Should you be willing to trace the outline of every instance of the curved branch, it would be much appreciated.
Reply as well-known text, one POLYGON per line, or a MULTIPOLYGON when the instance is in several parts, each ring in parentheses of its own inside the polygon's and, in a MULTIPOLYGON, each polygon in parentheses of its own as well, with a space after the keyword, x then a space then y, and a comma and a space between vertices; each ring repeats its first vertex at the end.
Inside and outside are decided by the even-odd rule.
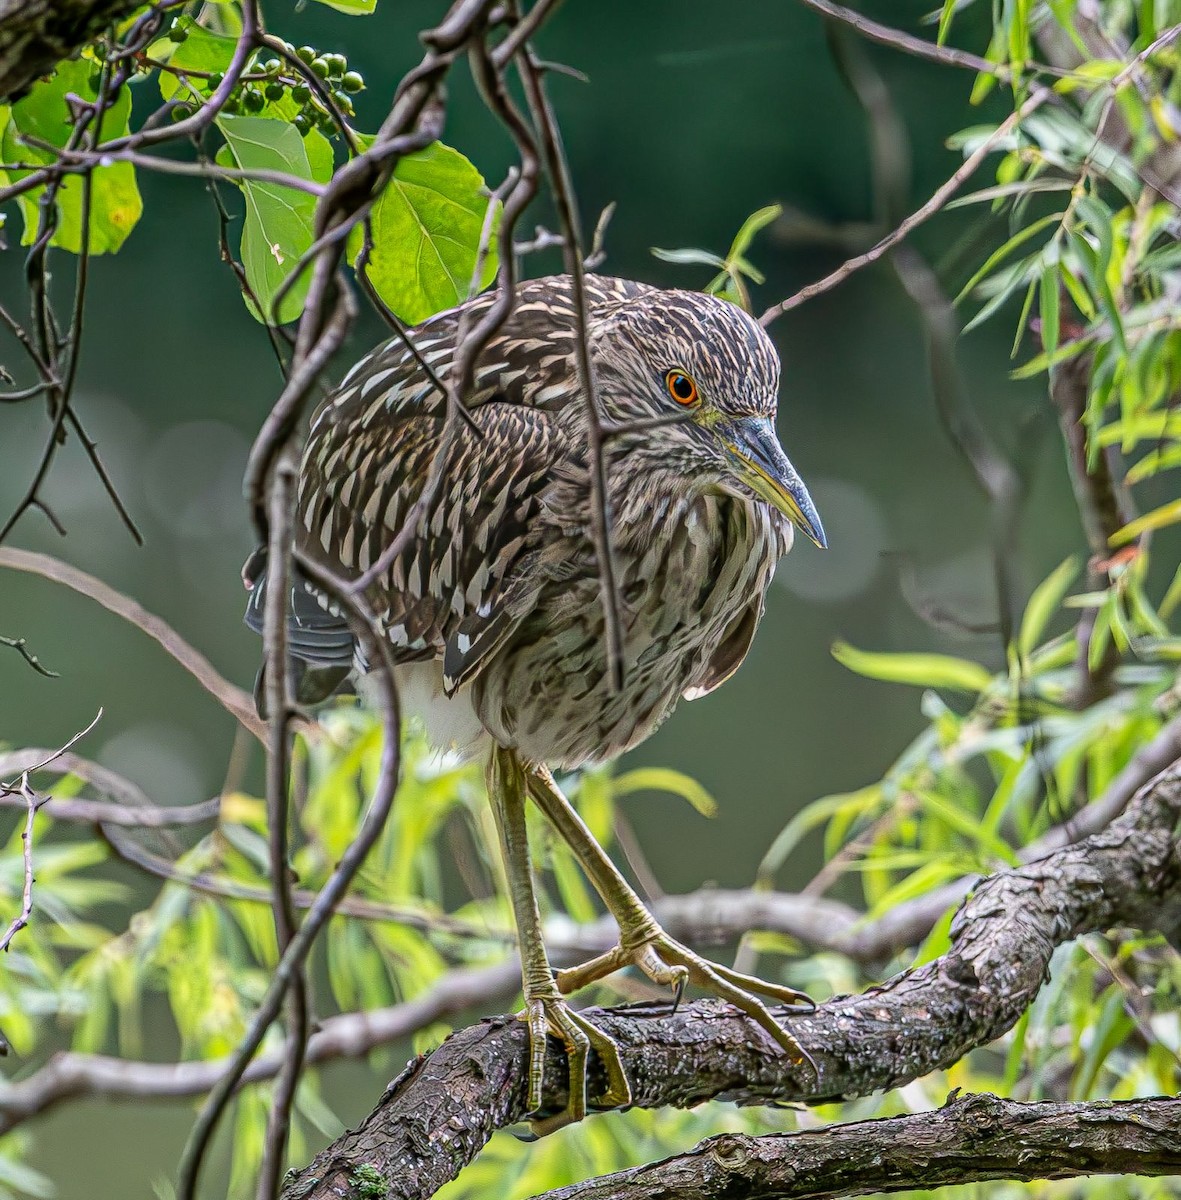
POLYGON ((261 741, 265 739, 265 727, 256 714, 252 697, 223 677, 203 655, 182 638, 180 634, 159 617, 143 608, 139 603, 86 572, 47 554, 11 548, 0 548, 0 567, 37 575, 63 585, 88 597, 136 627, 153 639, 246 729, 261 741))
MULTIPOLYGON (((1171 769, 1147 786, 1111 828, 1018 869, 999 873, 983 881, 952 922, 949 949, 942 957, 854 997, 835 997, 809 1015, 783 1014, 817 1066, 816 1076, 793 1066, 753 1031, 741 1013, 718 1001, 700 1001, 678 1008, 662 1004, 595 1011, 594 1021, 619 1043, 637 1107, 690 1106, 710 1099, 819 1103, 893 1087, 948 1065, 1011 1028, 1041 989, 1055 947, 1083 933, 1123 925, 1175 934, 1181 915, 1181 855, 1173 837, 1181 811, 1181 770, 1171 769)), ((327 1199, 347 1194, 350 1176, 362 1163, 387 1179, 389 1200, 422 1200, 458 1174, 495 1131, 524 1117, 528 1031, 515 1018, 495 1018, 456 1033, 432 1054, 413 1062, 389 1088, 362 1126, 337 1140, 284 1187, 285 1200, 327 1199)), ((561 1053, 552 1041, 546 1081, 564 1079, 561 1053)), ((565 1101, 560 1085, 547 1086, 546 1109, 560 1110, 565 1101)))

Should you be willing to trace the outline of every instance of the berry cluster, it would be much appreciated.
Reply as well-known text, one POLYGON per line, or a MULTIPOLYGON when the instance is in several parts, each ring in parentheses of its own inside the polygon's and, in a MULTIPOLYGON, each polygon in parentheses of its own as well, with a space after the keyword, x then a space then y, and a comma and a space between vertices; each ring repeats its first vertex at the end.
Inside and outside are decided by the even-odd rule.
MULTIPOLYGON (((346 56, 336 53, 321 53, 309 46, 296 48, 289 43, 282 43, 288 62, 278 56, 258 61, 242 77, 225 102, 222 111, 228 115, 260 114, 267 104, 280 101, 289 94, 299 108, 292 121, 304 137, 315 127, 330 137, 337 132, 336 118, 318 88, 313 88, 306 77, 297 72, 289 60, 298 58, 322 84, 322 91, 342 117, 349 118, 355 113, 352 97, 366 87, 361 73, 349 69, 346 56)), ((166 36, 174 42, 181 43, 190 35, 187 26, 178 20, 173 23, 166 36)), ((211 92, 221 85, 225 74, 213 73, 206 78, 205 85, 211 92)))

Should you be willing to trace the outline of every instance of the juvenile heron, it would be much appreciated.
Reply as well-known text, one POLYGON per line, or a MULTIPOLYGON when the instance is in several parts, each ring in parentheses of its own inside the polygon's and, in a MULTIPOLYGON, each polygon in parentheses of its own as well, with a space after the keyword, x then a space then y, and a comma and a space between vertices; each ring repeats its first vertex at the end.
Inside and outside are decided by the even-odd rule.
MULTIPOLYGON (((704 696, 730 677, 749 651, 776 563, 792 544, 793 524, 820 546, 826 545, 818 514, 774 432, 780 362, 762 328, 738 307, 708 295, 603 277, 586 279, 588 337, 602 425, 610 431, 604 453, 623 658, 623 687, 614 688, 607 656, 606 618, 593 537, 587 402, 577 366, 577 313, 570 277, 556 276, 519 284, 512 315, 483 350, 465 404, 469 416, 443 441, 447 399, 400 338, 383 344, 357 364, 314 416, 300 474, 295 538, 301 552, 339 577, 356 579, 375 565, 412 518, 414 529, 364 594, 392 650, 402 711, 419 715, 433 745, 483 757, 518 929, 530 1046, 530 1110, 540 1109, 547 1031, 563 1040, 569 1061, 569 1106, 557 1124, 586 1114, 588 1051, 597 1051, 607 1072, 601 1106, 627 1105, 630 1091, 616 1044, 561 997, 630 964, 678 992, 690 981, 739 1006, 797 1062, 807 1055, 754 993, 788 1003, 807 1003, 803 995, 708 962, 665 934, 562 795, 550 771, 612 758, 647 738, 682 699, 704 696), (554 976, 544 946, 526 839, 525 796, 529 795, 568 843, 619 926, 619 944, 608 953, 554 976), (449 446, 440 485, 416 513, 438 446, 449 446)), ((363 694, 366 664, 338 607, 297 577, 290 594, 288 639, 304 702, 321 699, 354 674, 363 694)), ((431 319, 409 333, 422 360, 445 381, 461 337, 494 301, 490 293, 431 319)), ((247 621, 260 629, 265 575, 255 565, 247 621)))

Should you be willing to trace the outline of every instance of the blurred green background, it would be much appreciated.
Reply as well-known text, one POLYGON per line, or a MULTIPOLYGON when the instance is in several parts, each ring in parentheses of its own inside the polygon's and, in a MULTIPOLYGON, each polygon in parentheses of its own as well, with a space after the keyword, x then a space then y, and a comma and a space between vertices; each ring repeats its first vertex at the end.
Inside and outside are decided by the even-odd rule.
MULTIPOLYGON (((662 886, 671 891, 746 884, 770 839, 806 801, 875 779, 921 724, 918 692, 856 678, 829 655, 834 638, 877 649, 936 649, 1001 663, 999 639, 935 628, 915 610, 932 605, 972 624, 995 619, 987 507, 935 418, 919 316, 887 265, 876 265, 772 327, 784 364, 779 427, 783 444, 817 499, 832 549, 800 544, 779 570, 756 646, 742 671, 718 694, 682 708, 628 763, 672 765, 700 779, 721 804, 711 823, 669 797, 636 797, 628 811, 662 886)), ((280 379, 264 332, 247 314, 230 271, 217 258, 215 208, 197 182, 140 172, 146 215, 119 256, 95 260, 76 404, 147 541, 134 546, 75 446, 60 454, 45 495, 70 531, 63 542, 34 511, 21 522, 13 543, 60 554, 159 612, 233 680, 251 687, 260 647, 241 622, 240 564, 253 544, 240 487, 249 442, 277 394, 280 379)), ((775 200, 835 226, 874 219, 865 119, 835 67, 820 19, 791 0, 720 4, 712 0, 570 1, 539 39, 543 54, 586 72, 589 83, 555 75, 551 82, 587 227, 614 200, 604 270, 664 285, 703 287, 709 273, 655 260, 650 247, 701 246, 722 253, 748 213, 775 200)), ((0 634, 23 637, 60 679, 38 678, 11 651, 0 652, 0 738, 13 745, 57 746, 105 710, 81 751, 129 775, 164 805, 204 800, 222 786, 233 741, 232 721, 146 638, 88 601, 37 579, 6 573, 0 581, 0 634)), ((1013 321, 1002 318, 961 340, 960 363, 980 416, 1028 485, 1016 562, 1025 587, 1082 544, 1043 386, 1008 380, 1013 321)), ((189 1115, 185 1106, 156 1111, 72 1105, 38 1126, 38 1165, 60 1180, 62 1199, 144 1192, 147 1178, 171 1171, 189 1115)), ((416 34, 444 11, 440 0, 381 0, 376 16, 351 19, 312 3, 301 9, 275 1, 263 6, 273 33, 346 53, 370 86, 358 102, 358 127, 376 126, 399 76, 421 56, 416 34)), ((869 47, 912 141, 911 208, 925 199, 959 162, 944 139, 984 117, 966 103, 973 76, 869 47)), ((834 268, 847 250, 785 239, 782 225, 761 234, 752 255, 769 278, 754 294, 759 309, 834 268)), ((999 231, 977 207, 942 215, 916 239, 953 293, 999 231)), ((494 183, 514 156, 458 70, 445 135, 494 183)), ((15 504, 33 471, 46 427, 42 408, 30 403, 0 413, 0 513, 15 504)), ((346 1120, 366 1112, 378 1089, 364 1067, 337 1069, 334 1098, 346 1120)), ((913 30, 929 2, 879 0, 862 11, 913 30)), ((24 312, 20 247, 0 255, 0 296, 24 312)), ((384 332, 366 313, 334 367, 337 377, 384 332)), ((982 51, 985 26, 970 15, 956 27, 959 43, 982 51)), ((556 253, 527 259, 530 275, 561 269, 556 253)))

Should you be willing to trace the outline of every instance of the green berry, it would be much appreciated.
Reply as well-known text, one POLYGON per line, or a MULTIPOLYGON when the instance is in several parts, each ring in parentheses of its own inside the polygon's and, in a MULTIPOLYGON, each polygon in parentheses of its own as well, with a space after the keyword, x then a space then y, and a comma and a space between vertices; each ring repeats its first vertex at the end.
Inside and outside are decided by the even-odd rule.
POLYGON ((170 112, 170 118, 174 123, 179 122, 187 118, 190 114, 189 108, 184 105, 177 105, 172 108, 170 112))
POLYGON ((266 102, 262 92, 252 86, 244 90, 243 99, 243 105, 248 112, 257 113, 261 111, 265 106, 266 102))
POLYGON ((306 64, 311 64, 317 57, 317 53, 314 48, 307 46, 302 46, 296 52, 297 57, 306 64))
POLYGON ((224 73, 219 72, 215 72, 208 77, 207 82, 207 86, 211 91, 215 90, 221 85, 224 80, 224 73))
POLYGON ((355 111, 350 97, 341 90, 334 90, 332 94, 337 106, 344 115, 349 116, 353 116, 355 111))
POLYGON ((232 93, 225 103, 222 110, 224 114, 233 115, 241 114, 242 108, 242 101, 237 93, 232 93))
POLYGON ((343 88, 346 92, 353 93, 358 93, 366 88, 362 75, 355 71, 349 71, 343 75, 341 82, 343 88))
POLYGON ((187 39, 189 35, 188 29, 178 23, 174 23, 169 30, 167 35, 168 39, 177 44, 181 43, 187 39))
POLYGON ((336 123, 331 113, 323 112, 317 116, 317 123, 323 132, 331 136, 336 132, 336 123))
POLYGON ((294 119, 294 124, 301 135, 306 137, 313 128, 313 121, 305 113, 301 112, 294 119))
POLYGON ((272 77, 277 76, 280 72, 282 64, 278 58, 272 58, 262 64, 262 68, 268 76, 272 77))
POLYGON ((322 58, 316 58, 310 65, 311 71, 321 79, 326 80, 330 74, 330 67, 326 60, 322 58))
POLYGON ((305 84, 301 83, 296 85, 292 89, 292 96, 297 103, 304 104, 311 98, 311 89, 305 84))
POLYGON ((331 53, 323 56, 329 67, 330 77, 335 78, 341 78, 347 67, 347 61, 344 55, 337 53, 331 53))
POLYGON ((268 84, 265 89, 265 94, 267 101, 276 102, 282 99, 285 93, 285 86, 280 83, 274 82, 268 84))

